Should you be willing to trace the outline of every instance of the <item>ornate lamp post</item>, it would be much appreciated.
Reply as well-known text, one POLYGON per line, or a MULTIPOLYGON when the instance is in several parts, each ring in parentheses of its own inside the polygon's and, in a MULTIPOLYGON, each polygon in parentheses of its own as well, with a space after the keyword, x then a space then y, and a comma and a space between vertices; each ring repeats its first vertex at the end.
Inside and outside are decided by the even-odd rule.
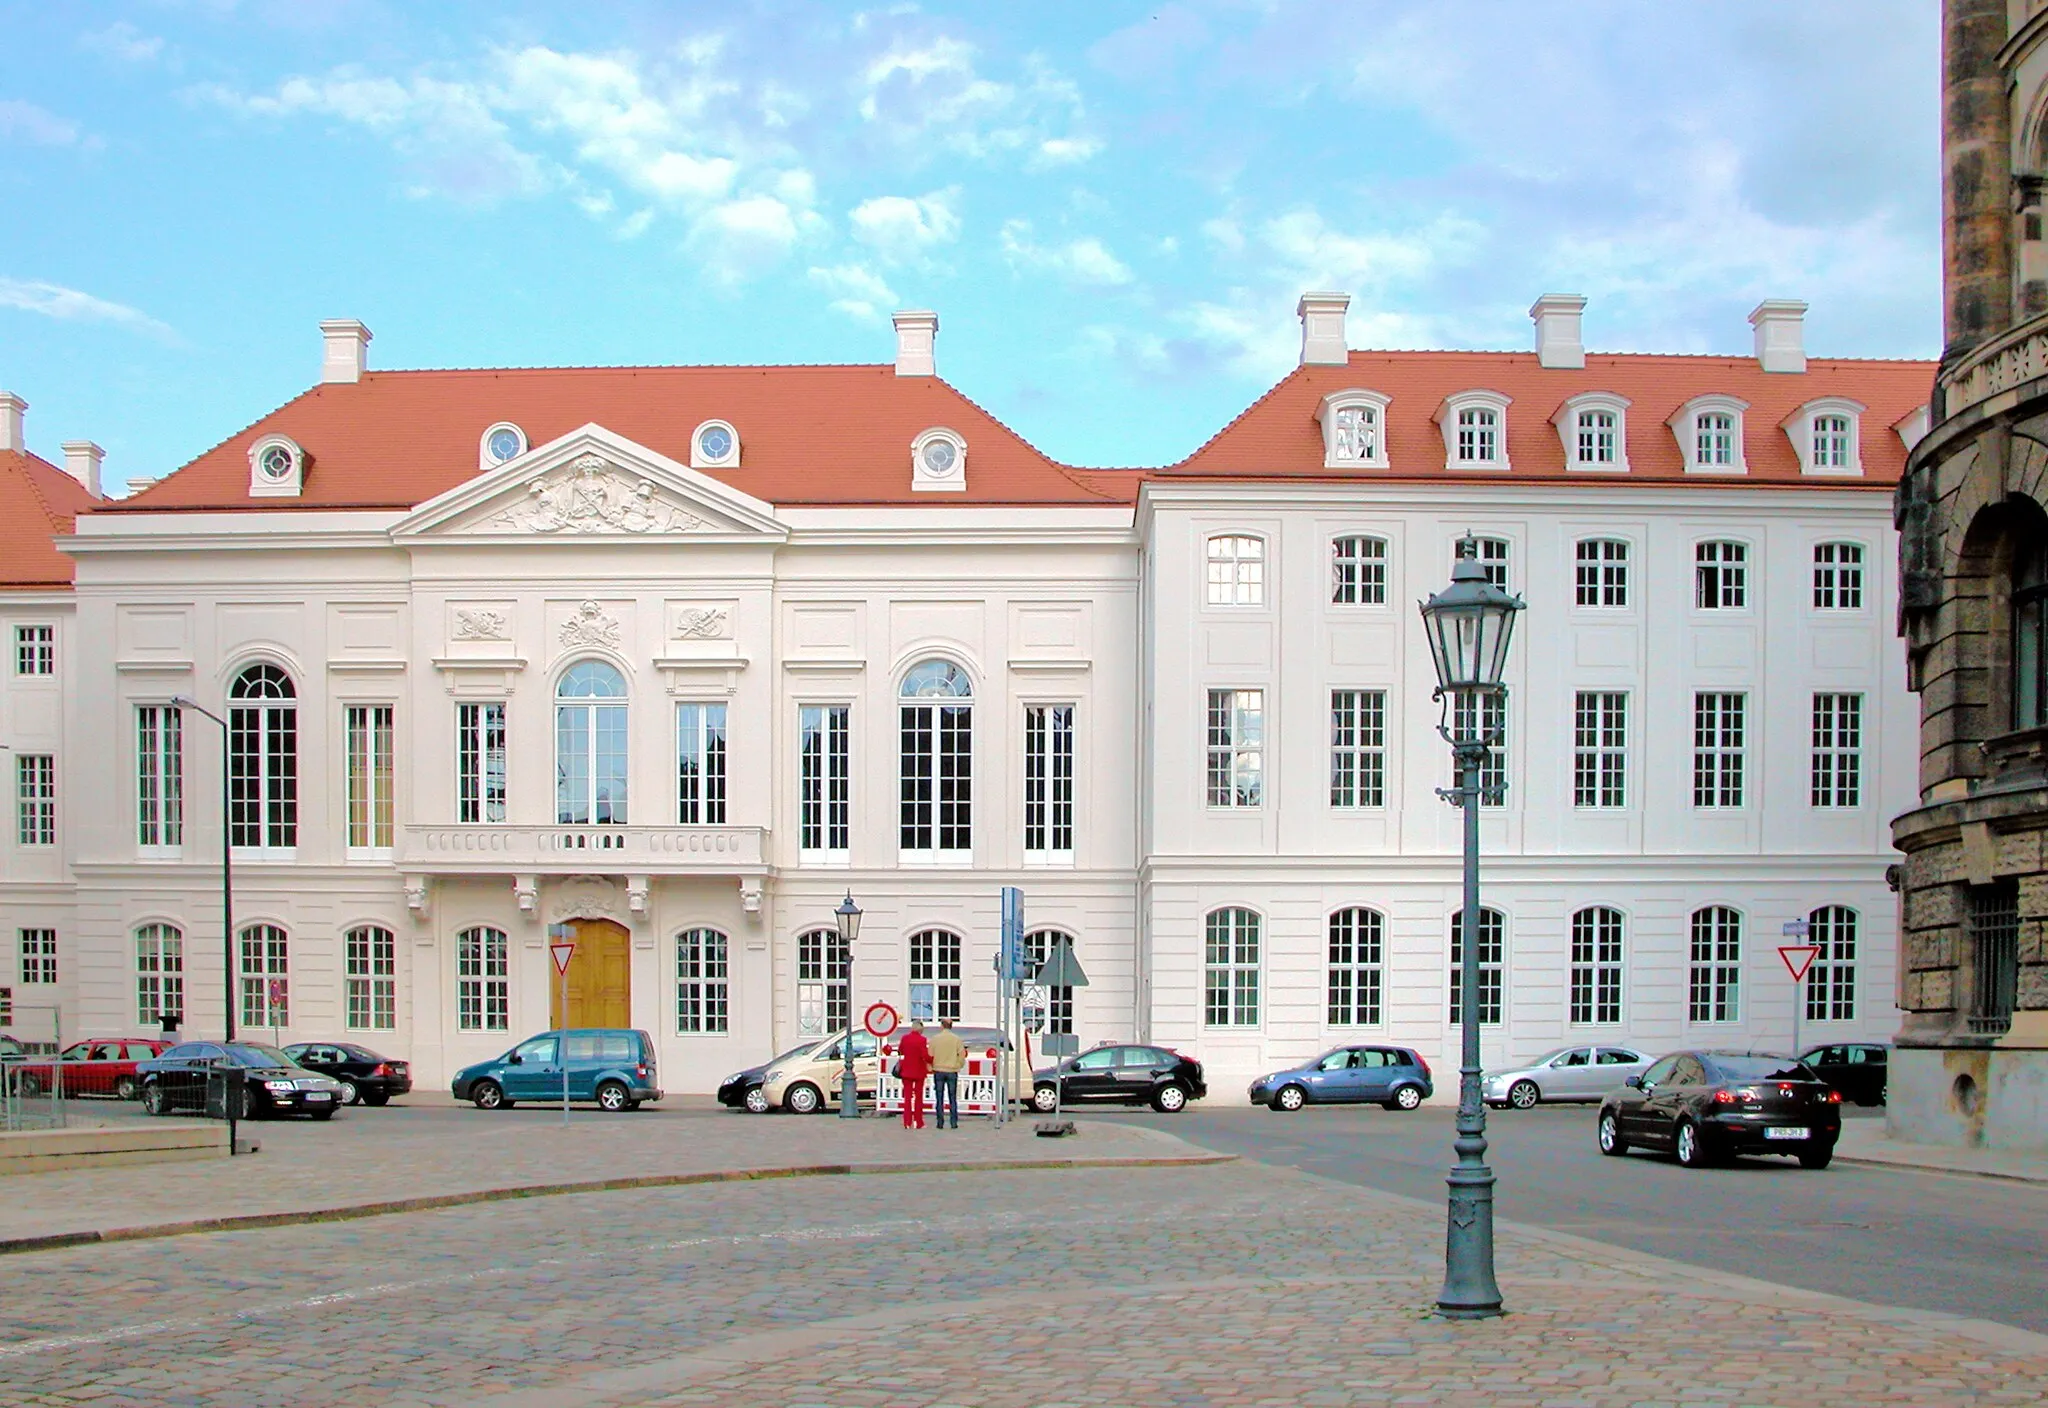
POLYGON ((177 696, 170 703, 179 710, 197 713, 217 725, 221 731, 223 752, 221 764, 222 808, 222 899, 224 932, 225 1008, 224 1029, 226 1042, 235 1040, 235 940, 233 925, 231 788, 229 752, 231 730, 228 721, 188 698, 177 696))
POLYGON ((1502 678, 1515 616, 1525 604, 1491 583, 1476 556, 1477 544, 1469 534, 1461 543, 1450 586, 1420 606, 1438 679, 1433 698, 1444 702, 1446 722, 1438 730, 1453 749, 1459 784, 1438 794, 1463 808, 1463 889, 1460 990, 1461 1038, 1460 1096, 1456 1125, 1457 1162, 1449 1174, 1445 1280, 1438 1300, 1438 1311, 1450 1318, 1486 1318, 1501 1314, 1502 1302, 1493 1269, 1493 1173, 1482 1159, 1487 1147, 1481 1084, 1478 850, 1482 768, 1496 739, 1484 729, 1485 700, 1506 698, 1502 678))
POLYGON ((854 1068, 854 1038, 852 972, 852 946, 859 930, 863 911, 852 900, 849 889, 842 903, 833 913, 838 934, 845 947, 847 966, 846 978, 847 990, 848 1027, 843 1046, 844 1063, 841 1088, 839 1117, 846 1119, 858 1118, 857 1089, 854 1068))

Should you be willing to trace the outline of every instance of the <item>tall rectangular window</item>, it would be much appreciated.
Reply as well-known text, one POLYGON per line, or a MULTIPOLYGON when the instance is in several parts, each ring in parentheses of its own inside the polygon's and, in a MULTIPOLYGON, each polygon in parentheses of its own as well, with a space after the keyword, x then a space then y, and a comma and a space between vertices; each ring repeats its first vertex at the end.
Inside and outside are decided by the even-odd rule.
POLYGON ((56 845, 56 780, 53 754, 16 754, 17 798, 17 841, 23 847, 43 847, 56 845))
POLYGON ((972 709, 968 704, 903 703, 900 708, 900 780, 899 842, 902 852, 965 857, 972 852, 971 795, 972 759, 972 709))
POLYGON ((47 985, 57 983, 57 930, 49 928, 27 928, 18 930, 19 980, 23 985, 47 985))
POLYGON ((481 925, 458 933, 457 956, 458 1027, 466 1031, 503 1031, 508 1028, 509 994, 507 936, 503 931, 481 925))
POLYGON ((1737 462, 1735 447, 1735 419, 1731 414, 1720 412, 1702 412, 1697 415, 1695 423, 1696 465, 1712 467, 1730 467, 1737 462))
POLYGON ((1820 610, 1857 610, 1861 608, 1863 592, 1863 547, 1855 543, 1832 542, 1816 544, 1813 550, 1813 608, 1820 610))
POLYGON ((1260 1020, 1260 960, 1261 922, 1259 914, 1239 907, 1216 910, 1206 917, 1205 972, 1205 1025, 1213 1027, 1256 1026, 1260 1020))
POLYGON ((289 1024, 289 979, 287 934, 282 928, 272 925, 251 925, 241 930, 239 961, 242 1024, 251 1027, 282 1027, 289 1024))
POLYGON ((802 852, 818 855, 845 857, 850 847, 849 774, 850 770, 849 707, 844 705, 808 705, 800 707, 800 796, 799 845, 802 852))
POLYGON ((1575 604, 1583 608, 1625 608, 1628 604, 1628 542, 1616 539, 1588 539, 1576 543, 1576 561, 1575 604))
POLYGON ((460 703, 457 714, 458 821, 464 824, 503 822, 506 818, 507 772, 506 707, 504 702, 460 703))
POLYGON ((230 835, 232 847, 286 851, 296 847, 297 835, 297 715, 295 686, 288 675, 275 665, 261 664, 249 667, 231 684, 229 717, 230 835))
POLYGON ((1336 690, 1331 693, 1331 767, 1330 806, 1342 809, 1383 807, 1384 803, 1385 742, 1385 691, 1376 690, 1336 690))
POLYGON ((912 934, 910 941, 909 966, 909 1016, 929 1021, 941 1020, 948 1017, 958 1020, 961 1010, 962 974, 962 941, 958 934, 942 929, 931 929, 912 934))
POLYGON ((1805 1017, 1809 1020, 1850 1021, 1856 1016, 1856 969, 1858 916, 1855 910, 1839 905, 1815 909, 1808 917, 1808 942, 1819 950, 1806 976, 1805 1017))
MULTIPOLYGON (((1490 693, 1476 696, 1462 691, 1457 697, 1453 713, 1455 734, 1463 738, 1483 737, 1490 740, 1489 750, 1480 767, 1481 805, 1489 809, 1504 806, 1507 777, 1507 756, 1506 701, 1504 693, 1490 693)), ((1453 784, 1461 783, 1463 778, 1453 777, 1453 784)))
POLYGON ((820 1036, 849 1029, 850 948, 834 929, 808 929, 797 937, 797 1030, 801 1036, 820 1036))
MULTIPOLYGON (((1499 1024, 1502 1019, 1504 987, 1504 918, 1500 911, 1483 907, 1480 912, 1476 950, 1479 1018, 1480 1025, 1499 1024)), ((1463 910, 1451 915, 1450 965, 1450 1023, 1455 1026, 1462 1023, 1463 910)))
POLYGON ((1572 918, 1570 993, 1570 1022, 1580 1025, 1616 1025, 1621 1022, 1623 978, 1623 914, 1610 907, 1595 907, 1577 911, 1572 918))
POLYGON ((1207 695, 1207 805, 1214 807, 1248 808, 1263 805, 1263 690, 1253 689, 1210 689, 1207 695))
MULTIPOLYGON (((1074 988, 1070 985, 1047 985, 1048 1006, 1045 1016, 1045 1031, 1058 1035, 1074 1034, 1074 988)), ((1055 943, 1064 940, 1077 948, 1073 936, 1054 930, 1036 930, 1025 934, 1025 948, 1034 969, 1043 966, 1049 959, 1055 943)))
POLYGON ((1853 693, 1815 693, 1812 702, 1811 805, 1818 808, 1853 808, 1860 805, 1860 769, 1863 696, 1853 693))
POLYGON ((15 674, 23 676, 54 676, 54 628, 49 625, 18 625, 14 628, 15 674))
POLYGON ((678 825, 722 825, 726 822, 727 776, 726 705, 704 703, 682 703, 677 705, 678 799, 678 825))
POLYGON ((183 1015, 182 933, 168 924, 147 924, 135 930, 137 1021, 146 1028, 159 1026, 163 1015, 183 1015))
POLYGON ((1497 461, 1497 438, 1498 414, 1489 408, 1465 408, 1458 411, 1456 426, 1456 458, 1458 462, 1468 464, 1491 464, 1497 461))
POLYGON ((182 710, 176 707, 151 705, 137 708, 137 841, 142 847, 173 848, 182 845, 182 710))
POLYGON ((1698 692, 1695 697, 1695 740, 1693 803, 1697 808, 1738 808, 1744 805, 1746 695, 1738 692, 1698 692))
POLYGON ((345 1021, 349 1029, 392 1031, 395 1027, 395 937, 391 931, 380 926, 363 926, 349 929, 344 936, 345 979, 345 1021))
POLYGON ((1260 606, 1265 603, 1264 574, 1264 539, 1247 535, 1220 535, 1207 540, 1207 604, 1214 606, 1260 606))
POLYGON ((1578 691, 1575 700, 1574 745, 1574 806, 1580 808, 1619 808, 1626 805, 1627 693, 1615 691, 1578 691))
POLYGON ((1347 908, 1334 912, 1328 920, 1327 1021, 1330 1026, 1373 1026, 1382 1021, 1383 916, 1367 908, 1347 908))
POLYGON ((1846 469, 1851 467, 1851 425, 1847 416, 1833 414, 1814 415, 1812 422, 1812 466, 1817 469, 1846 469))
POLYGON ((1710 906, 1694 912, 1691 919, 1689 1020, 1694 1023, 1721 1023, 1739 1020, 1741 976, 1741 916, 1736 910, 1723 906, 1710 906))
POLYGON ((1729 541, 1704 541, 1696 546, 1696 606, 1702 610, 1741 609, 1746 606, 1747 548, 1745 544, 1729 541))
POLYGON ((677 1033, 682 1034, 715 1034, 729 1031, 728 938, 723 932, 709 927, 682 931, 677 938, 677 1033))
POLYGON ((1385 604, 1387 552, 1386 540, 1368 536, 1342 536, 1332 540, 1332 574, 1331 603, 1339 605, 1380 605, 1385 604))
POLYGON ((1034 705, 1025 707, 1024 812, 1024 850, 1033 855, 1071 857, 1074 849, 1074 706, 1070 705, 1034 705))
POLYGON ((1611 466, 1617 462, 1618 418, 1615 412, 1606 410, 1581 410, 1576 414, 1574 463, 1583 466, 1611 466))
POLYGON ((345 709, 347 847, 357 850, 389 850, 393 845, 394 815, 393 789, 394 711, 391 705, 349 705, 345 709))
POLYGON ((2007 879, 1985 886, 1972 886, 1969 891, 1969 922, 1973 978, 1969 1016, 1970 1032, 1982 1035, 2000 1035, 2009 1032, 2017 999, 2019 918, 2017 882, 2007 879))

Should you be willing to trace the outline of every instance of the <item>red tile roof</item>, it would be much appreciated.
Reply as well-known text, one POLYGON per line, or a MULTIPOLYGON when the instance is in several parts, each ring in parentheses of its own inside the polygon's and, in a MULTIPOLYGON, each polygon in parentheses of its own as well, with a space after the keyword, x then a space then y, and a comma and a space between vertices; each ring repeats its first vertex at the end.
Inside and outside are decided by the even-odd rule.
POLYGON ((31 590, 69 587, 73 580, 73 561, 55 548, 53 538, 71 533, 75 515, 96 503, 79 482, 60 469, 32 453, 0 450, 0 590, 31 590))

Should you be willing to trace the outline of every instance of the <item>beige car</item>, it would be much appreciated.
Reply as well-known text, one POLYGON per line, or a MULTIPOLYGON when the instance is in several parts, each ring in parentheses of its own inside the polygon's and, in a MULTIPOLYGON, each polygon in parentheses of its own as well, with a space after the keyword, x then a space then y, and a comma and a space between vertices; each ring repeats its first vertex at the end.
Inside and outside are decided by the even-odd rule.
MULTIPOLYGON (((791 1055, 769 1066, 761 1087, 768 1109, 804 1114, 837 1108, 844 1072, 846 1036, 842 1036, 791 1055)), ((852 1032, 853 1058, 857 1097, 864 1105, 874 1102, 878 1074, 877 1039, 865 1031, 852 1032)), ((994 1028, 955 1026, 971 1053, 995 1047, 1008 1048, 1007 1038, 994 1028)), ((1010 1083, 1012 1098, 1020 1105, 1029 1103, 1034 1082, 1029 1062, 1018 1062, 1010 1083)), ((939 1029, 935 1026, 925 1027, 928 1036, 939 1029)))

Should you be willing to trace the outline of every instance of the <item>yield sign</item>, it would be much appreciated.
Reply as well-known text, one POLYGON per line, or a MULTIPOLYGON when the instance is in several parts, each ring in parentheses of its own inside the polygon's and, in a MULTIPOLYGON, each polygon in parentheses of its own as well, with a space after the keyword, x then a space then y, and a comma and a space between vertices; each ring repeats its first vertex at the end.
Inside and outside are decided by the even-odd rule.
POLYGON ((1793 980, 1797 982, 1804 979, 1820 951, 1817 946, 1807 945, 1779 946, 1778 951, 1793 980))
POLYGON ((575 951, 575 944, 571 942, 558 942, 550 945, 550 951, 553 962, 558 974, 564 976, 575 951))

